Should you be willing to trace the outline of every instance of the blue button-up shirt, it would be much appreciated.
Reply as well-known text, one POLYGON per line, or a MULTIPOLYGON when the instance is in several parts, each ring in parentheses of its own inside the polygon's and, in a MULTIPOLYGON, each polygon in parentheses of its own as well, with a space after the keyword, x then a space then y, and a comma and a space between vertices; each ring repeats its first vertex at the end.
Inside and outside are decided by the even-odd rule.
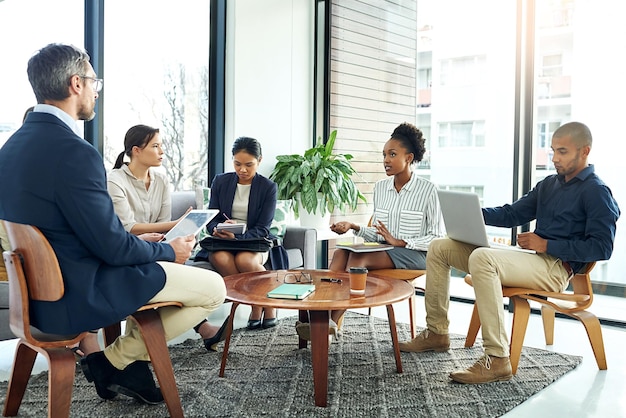
POLYGON ((594 165, 590 165, 567 183, 562 175, 552 175, 539 182, 531 191, 512 204, 491 208, 483 208, 483 216, 487 225, 503 227, 516 227, 536 219, 536 228, 534 233, 547 240, 547 253, 569 263, 575 272, 579 271, 583 265, 589 262, 609 259, 612 253, 617 221, 620 215, 620 210, 610 190, 594 172, 594 165))

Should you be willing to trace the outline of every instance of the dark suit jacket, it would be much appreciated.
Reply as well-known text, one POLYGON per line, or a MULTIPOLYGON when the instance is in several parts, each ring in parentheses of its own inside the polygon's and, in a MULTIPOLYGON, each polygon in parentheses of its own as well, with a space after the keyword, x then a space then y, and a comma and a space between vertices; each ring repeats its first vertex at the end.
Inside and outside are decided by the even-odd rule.
POLYGON ((48 239, 58 258, 65 284, 65 295, 57 302, 35 302, 31 304, 31 322, 43 331, 55 333, 70 333, 94 329, 114 323, 124 318, 153 297, 165 284, 165 273, 155 260, 175 261, 173 248, 167 244, 145 242, 125 231, 114 211, 111 199, 107 191, 106 174, 100 154, 87 142, 78 136, 61 120, 50 114, 35 112, 29 114, 24 124, 0 150, 0 219, 37 226, 48 239))
MULTIPOLYGON (((247 219, 247 228, 245 233, 235 235, 239 239, 265 237, 269 235, 269 230, 274 217, 277 195, 277 186, 273 181, 268 179, 257 173, 252 181, 249 200, 247 219)), ((233 172, 218 174, 214 179, 211 186, 211 192, 209 204, 209 209, 219 209, 219 213, 207 226, 208 233, 212 233, 213 229, 218 223, 226 220, 224 213, 230 218, 232 217, 232 206, 238 181, 238 176, 233 172)))

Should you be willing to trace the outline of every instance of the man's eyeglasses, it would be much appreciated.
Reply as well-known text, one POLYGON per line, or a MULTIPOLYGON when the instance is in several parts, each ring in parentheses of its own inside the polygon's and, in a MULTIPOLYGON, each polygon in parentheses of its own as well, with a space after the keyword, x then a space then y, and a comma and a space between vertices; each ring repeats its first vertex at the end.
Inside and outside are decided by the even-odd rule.
MULTIPOLYGON (((313 280, 310 274, 297 272, 298 273, 290 272, 283 275, 282 279, 284 283, 293 284, 299 284, 312 283, 313 280)), ((280 279, 277 272, 277 280, 281 280, 280 279)))
POLYGON ((93 88, 96 93, 98 93, 102 90, 103 86, 103 79, 100 79, 92 77, 81 75, 78 76, 84 79, 88 79, 93 80, 93 88))

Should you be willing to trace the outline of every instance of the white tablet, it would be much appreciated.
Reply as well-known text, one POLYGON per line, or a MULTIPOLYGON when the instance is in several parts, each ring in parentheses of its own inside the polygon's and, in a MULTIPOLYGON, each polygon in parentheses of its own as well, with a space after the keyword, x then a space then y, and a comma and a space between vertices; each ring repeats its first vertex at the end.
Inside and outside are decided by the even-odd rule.
POLYGON ((242 223, 218 223, 216 227, 217 231, 228 231, 233 233, 234 234, 241 234, 245 233, 246 229, 246 224, 242 223))
POLYGON ((163 241, 169 241, 177 237, 189 235, 191 234, 195 236, 215 217, 219 211, 215 209, 209 209, 207 210, 193 210, 186 214, 186 216, 177 223, 164 237, 163 241))

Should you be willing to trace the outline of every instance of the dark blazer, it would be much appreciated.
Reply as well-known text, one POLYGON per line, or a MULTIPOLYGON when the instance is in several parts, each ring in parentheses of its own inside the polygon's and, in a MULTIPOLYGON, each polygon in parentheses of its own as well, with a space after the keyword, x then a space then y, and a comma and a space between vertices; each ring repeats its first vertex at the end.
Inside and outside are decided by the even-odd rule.
POLYGON ((0 218, 17 223, 31 224, 39 228, 49 241, 58 258, 65 284, 65 295, 57 302, 32 302, 31 307, 31 322, 43 331, 54 333, 70 333, 94 329, 114 323, 124 318, 153 297, 165 284, 165 273, 156 260, 175 261, 175 255, 171 245, 146 242, 125 231, 114 211, 113 205, 107 190, 105 169, 100 154, 87 142, 78 136, 63 122, 55 116, 46 113, 34 112, 29 114, 24 124, 0 150, 0 218))
MULTIPOLYGON (((277 185, 271 180, 257 173, 253 179, 251 185, 247 218, 247 227, 245 233, 235 235, 239 239, 265 237, 269 235, 269 230, 274 217, 277 197, 277 185)), ((225 221, 224 213, 231 219, 232 207, 238 181, 238 175, 234 172, 230 172, 216 175, 212 182, 210 196, 209 209, 220 209, 218 214, 207 226, 207 231, 211 234, 217 223, 225 221)))

